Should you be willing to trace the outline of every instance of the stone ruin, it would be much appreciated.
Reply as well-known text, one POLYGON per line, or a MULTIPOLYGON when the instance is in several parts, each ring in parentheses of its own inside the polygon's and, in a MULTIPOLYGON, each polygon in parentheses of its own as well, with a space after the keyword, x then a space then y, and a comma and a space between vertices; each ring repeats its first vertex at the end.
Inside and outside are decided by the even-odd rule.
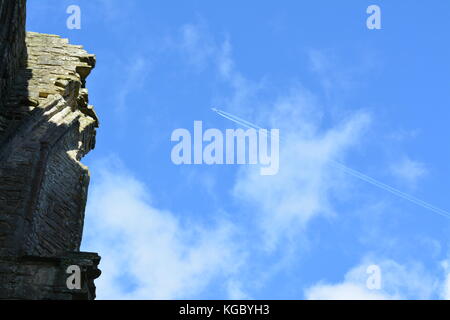
POLYGON ((26 0, 0 0, 0 299, 55 299, 60 300, 95 299, 94 279, 101 275, 98 266, 100 258, 96 253, 80 252, 85 209, 89 180, 89 171, 79 160, 95 147, 95 139, 98 120, 93 107, 88 104, 88 93, 85 87, 87 77, 96 64, 95 56, 87 53, 81 46, 72 45, 58 36, 25 31, 26 0), (69 266, 79 266, 82 286, 72 289, 67 284, 69 266))

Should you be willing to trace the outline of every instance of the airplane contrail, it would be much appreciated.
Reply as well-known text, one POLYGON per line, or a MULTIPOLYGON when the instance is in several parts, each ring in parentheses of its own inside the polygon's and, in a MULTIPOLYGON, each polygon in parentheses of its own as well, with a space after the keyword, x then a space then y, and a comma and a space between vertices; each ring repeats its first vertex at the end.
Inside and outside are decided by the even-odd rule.
MULTIPOLYGON (((350 175, 397 196, 401 198, 424 208, 435 213, 450 219, 450 212, 432 205, 429 203, 411 195, 401 191, 375 179, 363 173, 356 170, 352 169, 341 163, 333 160, 328 160, 332 166, 341 170, 345 173, 350 175)), ((216 108, 212 108, 212 110, 221 116, 242 126, 249 128, 260 130, 264 130, 267 135, 267 130, 262 128, 257 125, 240 118, 222 110, 216 108)))

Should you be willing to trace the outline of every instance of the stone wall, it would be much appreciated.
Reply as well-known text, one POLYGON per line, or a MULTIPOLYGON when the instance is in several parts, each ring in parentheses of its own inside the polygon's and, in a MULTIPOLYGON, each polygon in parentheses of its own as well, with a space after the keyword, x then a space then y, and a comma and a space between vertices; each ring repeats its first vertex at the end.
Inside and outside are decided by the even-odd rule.
POLYGON ((11 257, 0 257, 0 282, 1 286, 0 299, 28 300, 30 299, 49 300, 93 300, 95 297, 95 288, 92 281, 99 276, 100 272, 97 268, 100 258, 96 253, 80 253, 67 253, 63 256, 59 257, 45 257, 33 256, 11 257), (76 265, 80 267, 81 271, 81 281, 82 287, 78 290, 73 290, 69 289, 66 283, 69 275, 65 272, 71 265, 76 265))
MULTIPOLYGON (((26 4, 26 0, 0 0, 0 20, 1 22, 0 35, 0 110, 1 110, 9 89, 14 81, 18 69, 24 65, 26 60, 25 33, 25 26, 26 4)), ((0 127, 4 120, 0 116, 0 127)))
POLYGON ((67 40, 58 36, 28 32, 24 38, 25 1, 0 0, 0 33, 5 42, 1 44, 0 68, 3 73, 0 106, 0 298, 11 299, 28 299, 91 298, 95 297, 93 281, 99 274, 97 267, 100 259, 96 254, 79 252, 82 234, 90 171, 79 160, 95 147, 95 138, 98 120, 93 107, 88 104, 88 93, 85 87, 87 77, 95 65, 95 56, 87 53, 81 46, 70 45, 67 40), (75 292, 65 290, 65 264, 60 261, 73 261, 85 265, 83 291, 75 292))
POLYGON ((66 40, 56 36, 27 33, 28 61, 27 68, 23 71, 32 75, 30 79, 23 77, 19 81, 27 81, 27 96, 22 96, 22 90, 12 92, 12 104, 7 104, 5 108, 13 118, 4 134, 2 147, 0 147, 0 174, 5 182, 0 187, 0 198, 3 215, 0 219, 0 227, 3 221, 3 241, 0 240, 0 255, 10 254, 19 251, 25 254, 52 255, 67 251, 79 250, 82 232, 89 174, 88 169, 78 161, 95 146, 95 130, 98 124, 94 111, 87 103, 87 91, 82 85, 91 68, 95 65, 95 58, 77 46, 68 45, 66 40))

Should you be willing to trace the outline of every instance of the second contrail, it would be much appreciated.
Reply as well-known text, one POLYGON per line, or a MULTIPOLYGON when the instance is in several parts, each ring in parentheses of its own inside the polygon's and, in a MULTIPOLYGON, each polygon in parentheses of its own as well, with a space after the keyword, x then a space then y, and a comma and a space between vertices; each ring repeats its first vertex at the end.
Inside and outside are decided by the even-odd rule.
MULTIPOLYGON (((388 192, 428 210, 435 213, 450 219, 450 212, 432 205, 429 203, 397 189, 375 179, 356 170, 350 168, 339 162, 333 160, 329 160, 329 163, 334 167, 343 171, 343 172, 359 179, 388 192)), ((245 127, 254 129, 268 131, 264 129, 257 125, 240 118, 229 113, 216 108, 212 108, 212 110, 221 116, 240 125, 245 127)))

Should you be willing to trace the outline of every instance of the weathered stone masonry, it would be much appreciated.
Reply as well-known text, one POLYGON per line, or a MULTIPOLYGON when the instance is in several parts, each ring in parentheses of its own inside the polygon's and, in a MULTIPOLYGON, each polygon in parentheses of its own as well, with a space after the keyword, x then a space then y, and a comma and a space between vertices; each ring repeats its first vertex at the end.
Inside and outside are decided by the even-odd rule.
POLYGON ((97 268, 100 258, 96 253, 79 253, 83 227, 84 215, 89 179, 89 171, 80 161, 82 157, 95 147, 95 136, 98 120, 93 108, 88 103, 88 94, 85 86, 86 78, 95 65, 95 56, 87 53, 81 46, 70 45, 67 40, 56 36, 29 32, 25 34, 25 0, 0 0, 0 222, 0 299, 92 299, 96 296, 93 281, 100 273, 97 268), (78 290, 69 290, 66 285, 66 268, 70 265, 79 265, 82 270, 82 288, 78 290))

